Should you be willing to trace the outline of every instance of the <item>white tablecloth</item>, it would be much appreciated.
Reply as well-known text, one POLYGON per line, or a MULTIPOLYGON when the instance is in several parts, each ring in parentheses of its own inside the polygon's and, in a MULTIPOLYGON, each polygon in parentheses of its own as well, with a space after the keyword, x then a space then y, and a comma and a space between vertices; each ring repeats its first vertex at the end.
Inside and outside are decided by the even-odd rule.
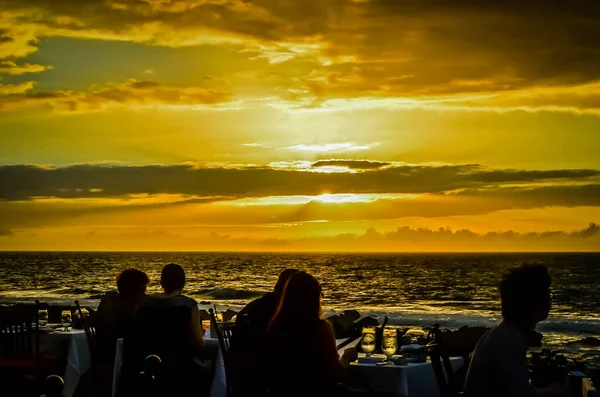
MULTIPOLYGON (((372 359, 364 359, 365 355, 361 353, 358 362, 351 363, 349 370, 349 385, 361 388, 369 387, 374 391, 388 393, 400 397, 435 397, 439 396, 439 392, 433 367, 429 359, 423 363, 409 363, 405 365, 377 365, 377 361, 381 361, 386 357, 383 355, 373 355, 372 359)), ((463 365, 463 359, 460 357, 451 358, 451 363, 454 373, 463 365)), ((343 348, 338 350, 340 358, 346 348, 356 347, 361 338, 357 338, 343 348)))
MULTIPOLYGON (((352 363, 349 369, 350 384, 363 387, 367 385, 371 387, 373 391, 390 393, 399 397, 434 397, 439 396, 439 392, 435 375, 431 361, 423 363, 410 363, 406 365, 389 365, 381 366, 374 363, 352 363)), ((451 363, 455 373, 463 363, 463 359, 459 357, 451 358, 451 363)), ((385 356, 373 355, 383 359, 385 356)))
POLYGON ((91 366, 91 357, 84 330, 71 330, 66 332, 60 331, 56 331, 43 335, 40 339, 40 344, 55 344, 64 343, 68 338, 67 364, 65 369, 64 378, 65 384, 63 394, 66 397, 72 397, 78 385, 80 377, 90 370, 91 366))
MULTIPOLYGON (((224 363, 222 353, 219 346, 217 349, 217 355, 215 363, 215 372, 211 388, 210 397, 227 397, 226 384, 226 377, 224 363)), ((206 344, 215 343, 218 347, 218 339, 206 339, 206 344)))

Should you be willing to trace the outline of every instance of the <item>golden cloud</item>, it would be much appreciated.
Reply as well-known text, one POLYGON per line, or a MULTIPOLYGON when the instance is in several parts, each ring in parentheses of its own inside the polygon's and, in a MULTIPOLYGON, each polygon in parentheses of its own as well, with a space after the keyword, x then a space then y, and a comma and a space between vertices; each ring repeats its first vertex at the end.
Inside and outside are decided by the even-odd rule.
POLYGON ((10 84, 4 85, 0 84, 0 109, 2 109, 2 95, 11 96, 15 96, 26 93, 34 88, 35 82, 31 81, 18 84, 10 84))
POLYGON ((9 61, 2 61, 0 64, 0 74, 13 75, 19 75, 31 73, 38 73, 54 68, 51 66, 46 66, 34 64, 25 63, 19 67, 15 62, 9 61))
POLYGON ((442 0, 416 1, 371 0, 367 1, 333 0, 299 0, 283 2, 272 0, 86 0, 30 0, 0 0, 0 58, 23 57, 35 51, 37 38, 54 36, 139 42, 152 45, 179 46, 206 44, 232 44, 239 47, 241 56, 252 58, 267 58, 273 65, 300 59, 309 66, 282 82, 275 96, 290 102, 290 106, 321 107, 339 100, 382 98, 404 101, 406 106, 460 109, 507 110, 522 109, 598 113, 598 96, 595 84, 600 78, 600 60, 595 39, 599 33, 600 4, 579 0, 566 5, 559 0, 519 2, 515 0, 499 2, 490 0, 451 2, 442 0), (564 98, 561 92, 575 89, 564 98))
POLYGON ((84 92, 68 91, 30 92, 33 87, 32 82, 15 85, 0 86, 0 110, 8 110, 47 105, 51 106, 60 112, 77 112, 98 111, 116 107, 126 107, 168 105, 178 106, 183 105, 216 105, 231 100, 230 94, 201 87, 176 87, 149 81, 138 81, 133 79, 122 83, 111 83, 93 86, 84 92))

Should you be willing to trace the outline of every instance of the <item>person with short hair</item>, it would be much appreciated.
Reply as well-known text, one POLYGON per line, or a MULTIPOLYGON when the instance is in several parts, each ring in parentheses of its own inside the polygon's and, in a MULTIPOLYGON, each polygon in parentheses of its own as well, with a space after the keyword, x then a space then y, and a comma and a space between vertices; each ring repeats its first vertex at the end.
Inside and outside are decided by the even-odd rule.
POLYGON ((153 322, 151 321, 160 322, 165 319, 158 318, 152 319, 146 316, 151 316, 155 313, 172 314, 179 311, 184 318, 185 324, 170 324, 154 325, 155 329, 166 327, 165 334, 174 335, 178 333, 187 343, 189 348, 195 351, 200 351, 204 345, 203 330, 201 326, 200 315, 197 300, 183 295, 183 290, 185 286, 186 278, 184 269, 179 265, 171 263, 164 266, 162 270, 160 282, 163 292, 149 296, 140 306, 137 311, 138 320, 153 322))
POLYGON ((254 332, 259 333, 264 332, 276 311, 278 306, 286 284, 292 275, 298 272, 298 270, 288 268, 281 272, 275 285, 273 291, 265 293, 262 297, 256 299, 245 306, 237 315, 237 322, 244 321, 254 332))
POLYGON ((535 330, 536 325, 548 317, 551 306, 551 295, 550 291, 551 277, 546 267, 542 265, 525 265, 511 270, 503 277, 499 287, 503 320, 484 335, 478 343, 473 354, 465 383, 464 393, 466 397, 526 397, 549 396, 565 396, 564 389, 557 384, 541 389, 536 388, 528 382, 527 357, 528 341, 535 330))
POLYGON ((202 394, 202 390, 209 386, 208 377, 201 359, 205 353, 205 348, 198 304, 194 299, 183 295, 186 279, 185 271, 181 266, 172 263, 164 266, 161 273, 160 283, 164 292, 148 296, 139 306, 137 310, 134 330, 125 341, 124 370, 129 380, 142 370, 144 359, 149 355, 157 355, 161 360, 161 372, 164 382, 168 383, 173 396, 192 391, 202 394))
POLYGON ((107 359, 114 358, 116 340, 125 336, 133 324, 136 310, 139 304, 146 296, 146 290, 149 280, 147 274, 137 269, 132 268, 122 271, 118 276, 116 282, 118 291, 112 291, 105 294, 102 298, 97 310, 95 318, 95 323, 98 343, 100 347, 99 351, 105 355, 107 359))

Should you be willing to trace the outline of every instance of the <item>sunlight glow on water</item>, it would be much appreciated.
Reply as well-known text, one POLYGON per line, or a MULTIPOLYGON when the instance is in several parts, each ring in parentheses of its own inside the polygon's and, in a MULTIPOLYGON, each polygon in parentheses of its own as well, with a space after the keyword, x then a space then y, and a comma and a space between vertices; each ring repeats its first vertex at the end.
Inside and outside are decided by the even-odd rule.
MULTIPOLYGON (((600 275, 600 254, 359 254, 353 255, 333 254, 200 253, 4 253, 0 254, 0 302, 31 301, 37 298, 50 302, 72 303, 75 298, 94 306, 99 300, 87 298, 115 289, 115 278, 120 271, 135 266, 150 276, 149 292, 159 292, 160 271, 165 264, 174 262, 182 265, 187 273, 186 293, 207 306, 208 302, 216 303, 222 308, 239 309, 251 300, 272 289, 281 270, 294 267, 312 273, 320 280, 324 293, 323 303, 326 314, 352 309, 381 319, 388 314, 391 324, 429 326, 438 323, 444 327, 455 328, 465 325, 494 325, 500 318, 497 285, 502 274, 506 269, 522 263, 542 263, 548 266, 553 278, 554 305, 550 318, 537 327, 547 336, 544 342, 562 347, 572 344, 583 335, 600 335, 600 289, 596 288, 600 275)), ((599 351, 574 344, 574 352, 599 351)))

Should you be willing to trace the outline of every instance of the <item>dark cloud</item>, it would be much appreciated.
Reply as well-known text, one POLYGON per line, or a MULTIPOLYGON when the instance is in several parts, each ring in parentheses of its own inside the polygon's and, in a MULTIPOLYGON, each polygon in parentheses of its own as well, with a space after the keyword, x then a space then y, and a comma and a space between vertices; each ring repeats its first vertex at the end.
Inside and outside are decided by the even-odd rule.
POLYGON ((385 167, 390 165, 392 163, 376 161, 368 160, 339 160, 334 159, 330 160, 319 160, 311 164, 312 168, 326 167, 330 166, 345 167, 351 169, 364 169, 362 170, 371 169, 376 169, 385 167))
MULTIPOLYGON (((426 218, 483 215, 504 210, 525 210, 550 207, 600 207, 600 184, 583 186, 562 186, 527 188, 502 188, 479 190, 449 194, 425 194, 413 199, 391 198, 384 196, 374 201, 362 202, 346 202, 342 204, 312 200, 303 204, 278 204, 274 203, 257 205, 231 201, 235 197, 171 197, 169 202, 153 202, 152 196, 145 199, 129 198, 109 201, 103 200, 66 200, 0 201, 0 218, 6 228, 22 228, 48 226, 63 226, 88 222, 95 225, 106 224, 111 225, 125 223, 129 225, 146 224, 148 219, 167 219, 168 224, 187 225, 240 226, 288 224, 321 220, 336 221, 362 221, 421 217, 426 218), (222 201, 215 205, 203 205, 222 201)), ((593 233, 596 229, 592 227, 588 233, 593 233)))
POLYGON ((468 189, 464 191, 450 194, 452 196, 476 199, 482 202, 496 201, 507 209, 512 208, 533 208, 547 206, 576 207, 577 206, 600 206, 600 184, 596 183, 595 184, 571 185, 545 186, 529 187, 508 187, 488 189, 468 189))
POLYGON ((599 172, 595 170, 582 169, 584 170, 490 170, 479 172, 475 172, 468 176, 470 179, 481 182, 496 183, 519 182, 532 182, 540 180, 559 179, 577 179, 598 176, 599 172))
POLYGON ((600 235, 600 226, 592 221, 587 228, 581 230, 574 233, 572 234, 578 237, 586 238, 593 237, 599 235, 600 235))
MULTIPOLYGON (((286 170, 263 167, 233 168, 203 167, 185 164, 179 165, 115 166, 86 164, 55 168, 47 168, 31 165, 0 166, 0 198, 7 200, 25 200, 37 197, 80 198, 87 197, 120 197, 135 194, 175 194, 208 197, 222 196, 233 197, 260 197, 278 195, 318 195, 325 192, 332 193, 439 193, 459 189, 484 187, 492 182, 496 184, 501 182, 520 183, 540 182, 557 180, 584 181, 600 174, 598 170, 517 171, 487 170, 475 165, 440 166, 400 166, 354 173, 326 173, 286 170)), ((491 191, 477 191, 477 195, 497 194, 491 191)), ((576 190, 582 188, 578 186, 565 187, 576 190)), ((525 195, 528 191, 519 193, 525 195)))

